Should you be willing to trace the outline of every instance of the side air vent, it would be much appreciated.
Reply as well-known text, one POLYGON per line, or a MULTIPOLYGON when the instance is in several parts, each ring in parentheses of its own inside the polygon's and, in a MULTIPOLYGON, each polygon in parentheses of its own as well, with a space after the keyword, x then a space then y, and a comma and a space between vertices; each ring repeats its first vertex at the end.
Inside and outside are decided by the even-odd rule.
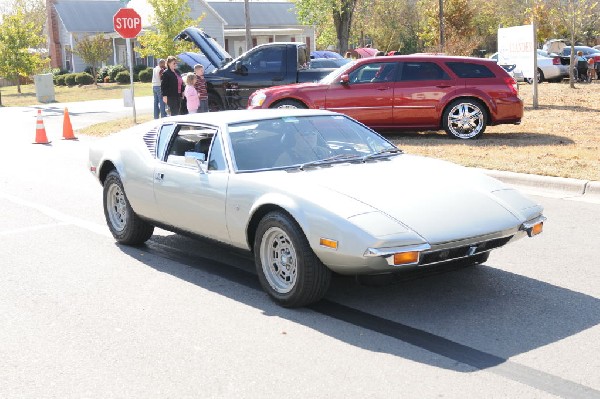
POLYGON ((155 158, 156 158, 156 148, 158 136, 157 131, 158 133, 158 128, 154 128, 145 134, 144 133, 143 139, 151 155, 155 158))

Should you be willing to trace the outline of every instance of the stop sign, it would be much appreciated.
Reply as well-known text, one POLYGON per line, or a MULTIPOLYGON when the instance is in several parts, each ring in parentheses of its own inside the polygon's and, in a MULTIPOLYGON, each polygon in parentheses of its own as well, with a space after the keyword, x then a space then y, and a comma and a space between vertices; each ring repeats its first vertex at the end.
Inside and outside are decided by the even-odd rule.
POLYGON ((135 38, 140 32, 142 28, 142 23, 140 15, 132 8, 120 8, 114 16, 113 18, 114 28, 117 33, 123 38, 135 38))

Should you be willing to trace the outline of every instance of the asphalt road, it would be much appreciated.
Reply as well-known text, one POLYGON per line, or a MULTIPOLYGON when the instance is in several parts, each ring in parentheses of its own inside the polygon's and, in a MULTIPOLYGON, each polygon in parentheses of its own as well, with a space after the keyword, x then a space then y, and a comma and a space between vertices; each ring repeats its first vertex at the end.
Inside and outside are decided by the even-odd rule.
MULTIPOLYGON (((0 109, 2 152, 0 159, 0 388, 1 398, 129 398, 134 397, 301 398, 516 398, 600 398, 600 261, 596 253, 600 236, 600 204, 535 195, 545 207, 548 220, 542 235, 493 252, 485 266, 420 275, 408 275, 401 281, 379 287, 359 285, 353 278, 336 277, 325 300, 307 309, 290 310, 278 307, 260 290, 249 253, 160 231, 143 247, 133 248, 116 245, 103 221, 101 188, 87 171, 88 137, 63 142, 49 120, 46 124, 51 145, 33 145, 36 109, 0 109)), ((88 123, 82 118, 72 117, 75 127, 88 123)), ((109 104, 101 103, 99 112, 111 112, 109 104)))

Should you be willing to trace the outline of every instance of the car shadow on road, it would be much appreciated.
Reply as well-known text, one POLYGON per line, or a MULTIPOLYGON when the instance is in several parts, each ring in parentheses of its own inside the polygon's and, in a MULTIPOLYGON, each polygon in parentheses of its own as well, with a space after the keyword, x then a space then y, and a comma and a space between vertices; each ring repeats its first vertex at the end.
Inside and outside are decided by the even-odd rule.
POLYGON ((493 264, 450 270, 435 271, 402 279, 394 284, 374 287, 359 284, 354 278, 335 275, 326 299, 304 309, 287 309, 277 306, 261 290, 254 268, 254 263, 249 253, 205 240, 199 240, 173 234, 166 236, 155 235, 145 246, 135 248, 119 246, 124 253, 162 273, 166 273, 213 292, 262 310, 265 316, 284 318, 304 325, 336 339, 365 350, 386 353, 437 367, 465 372, 491 368, 509 362, 510 358, 573 336, 600 323, 600 299, 496 268, 493 264))
POLYGON ((451 138, 442 131, 412 132, 385 131, 380 133, 387 139, 398 146, 407 145, 432 146, 447 145, 463 145, 471 147, 527 147, 565 145, 575 144, 573 140, 567 137, 553 134, 521 131, 517 132, 503 133, 486 132, 481 139, 471 140, 459 140, 451 138))

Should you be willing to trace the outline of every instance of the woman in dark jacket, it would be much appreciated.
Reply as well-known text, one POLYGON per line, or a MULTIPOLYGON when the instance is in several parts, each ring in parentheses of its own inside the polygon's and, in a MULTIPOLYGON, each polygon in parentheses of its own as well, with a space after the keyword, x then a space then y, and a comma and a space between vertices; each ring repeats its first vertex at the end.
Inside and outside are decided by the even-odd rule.
POLYGON ((169 56, 167 59, 167 68, 162 75, 161 88, 161 93, 165 102, 169 108, 171 116, 179 115, 182 95, 183 91, 183 81, 179 73, 175 69, 178 60, 173 56, 169 56))

